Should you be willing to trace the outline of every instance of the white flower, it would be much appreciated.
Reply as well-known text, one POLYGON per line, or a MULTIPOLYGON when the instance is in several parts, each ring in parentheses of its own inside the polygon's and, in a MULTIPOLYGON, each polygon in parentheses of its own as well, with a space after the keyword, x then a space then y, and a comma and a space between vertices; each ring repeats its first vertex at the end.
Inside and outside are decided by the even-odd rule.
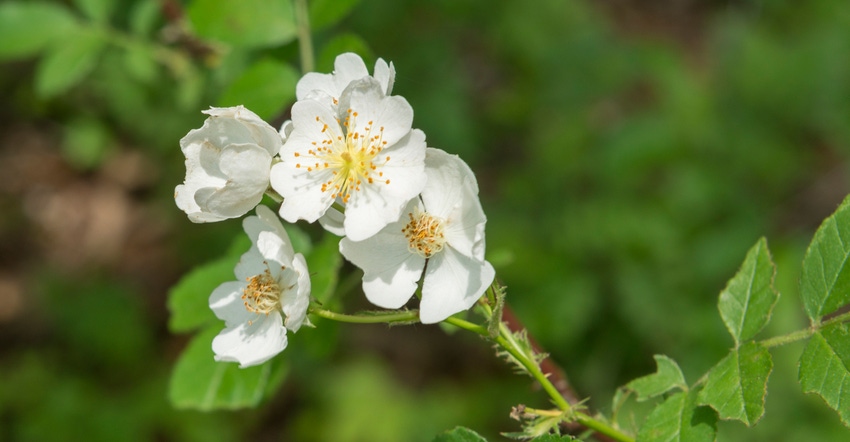
MULTIPOLYGON (((332 74, 325 74, 312 72, 304 75, 296 85, 296 96, 297 100, 310 99, 321 101, 325 104, 333 107, 337 105, 344 90, 353 82, 369 76, 368 70, 364 62, 356 53, 343 53, 336 57, 334 65, 335 69, 332 74)), ((382 92, 386 95, 390 95, 394 84, 395 72, 392 62, 388 64, 382 59, 378 59, 375 66, 373 78, 377 80, 380 85, 382 92)))
POLYGON ((263 363, 283 350, 287 344, 287 330, 295 332, 305 323, 311 285, 305 259, 300 253, 294 253, 288 236, 276 215, 266 206, 257 206, 257 216, 247 217, 243 223, 244 229, 253 242, 251 249, 242 256, 234 271, 238 281, 226 282, 215 289, 209 298, 210 306, 218 318, 225 321, 226 328, 213 339, 212 346, 217 361, 239 362, 241 368, 263 363))
POLYGON ((473 173, 461 159, 437 149, 428 148, 426 162, 427 185, 420 196, 409 203, 400 220, 388 225, 373 237, 359 242, 344 237, 340 243, 340 250, 344 257, 364 270, 363 289, 368 299, 377 306, 393 309, 402 307, 415 292, 417 284, 425 268, 420 307, 420 319, 422 323, 437 323, 458 312, 469 309, 482 295, 495 277, 495 269, 484 259, 485 247, 484 231, 486 220, 478 198, 478 187, 473 173))
POLYGON ((407 202, 422 191, 425 184, 424 162, 426 145, 424 132, 411 128, 413 111, 405 99, 398 96, 386 96, 375 79, 368 77, 352 82, 341 95, 338 112, 316 100, 307 99, 296 102, 292 109, 293 128, 280 152, 281 161, 272 167, 270 178, 272 188, 284 198, 279 215, 290 223, 302 219, 313 222, 320 218, 335 201, 345 206, 344 232, 353 240, 364 240, 392 221, 396 221, 407 202))
POLYGON ((185 157, 186 175, 185 182, 175 188, 175 199, 178 207, 188 214, 190 220, 194 222, 210 222, 242 216, 257 205, 268 187, 272 158, 277 155, 282 145, 281 134, 255 114, 242 106, 225 108, 212 108, 203 112, 210 115, 201 128, 192 130, 179 141, 185 157))

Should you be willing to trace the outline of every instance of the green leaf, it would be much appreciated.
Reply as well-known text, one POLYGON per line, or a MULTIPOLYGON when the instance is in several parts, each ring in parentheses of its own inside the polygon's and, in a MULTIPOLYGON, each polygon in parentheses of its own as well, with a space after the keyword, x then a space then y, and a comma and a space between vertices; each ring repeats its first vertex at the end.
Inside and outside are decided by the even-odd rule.
POLYGON ((325 44, 318 55, 316 64, 318 72, 329 72, 333 71, 335 58, 340 54, 347 52, 353 52, 358 54, 367 58, 373 58, 372 52, 367 42, 360 37, 354 34, 340 34, 335 37, 325 44))
POLYGON ((248 47, 260 47, 286 44, 295 38, 296 30, 292 1, 242 0, 238 2, 229 0, 195 0, 189 5, 187 15, 198 36, 237 46, 248 47))
POLYGON ((187 332, 209 324, 218 323, 218 319, 210 309, 208 300, 211 293, 221 283, 234 280, 234 268, 243 253, 250 249, 250 239, 244 235, 239 235, 231 246, 228 252, 224 257, 200 266, 187 273, 169 292, 167 306, 170 312, 169 323, 169 329, 173 332, 187 332))
POLYGON ((289 65, 271 58, 264 58, 256 62, 242 73, 223 93, 218 101, 218 106, 225 107, 230 106, 243 105, 254 112, 263 119, 271 119, 278 115, 295 100, 295 86, 299 78, 298 72, 289 65))
POLYGON ((801 281, 801 295, 807 314, 814 324, 819 322, 820 318, 833 312, 850 301, 850 270, 848 266, 850 255, 850 198, 846 198, 835 213, 826 219, 819 228, 807 250, 803 262, 801 281))
POLYGON ((177 362, 170 380, 169 397, 173 407, 184 409, 195 409, 205 411, 217 409, 235 409, 255 406, 274 392, 283 380, 288 370, 283 358, 277 357, 261 365, 242 369, 238 368, 238 364, 227 362, 216 362, 211 348, 212 340, 222 329, 223 325, 209 327, 193 338, 177 362))
POLYGON ((49 49, 38 65, 35 82, 36 91, 41 98, 48 98, 64 92, 82 80, 94 67, 97 60, 107 43, 106 36, 98 30, 86 28, 67 36, 61 42, 54 45, 49 49))
POLYGON ((157 78, 159 71, 159 66, 155 58, 154 51, 147 45, 135 43, 130 43, 125 47, 125 51, 123 55, 123 61, 128 73, 137 80, 143 83, 151 83, 157 78))
POLYGON ((709 405, 717 411, 721 419, 730 420, 739 420, 749 426, 755 425, 764 413, 764 401, 767 391, 767 381, 773 366, 771 355, 766 348, 754 342, 748 342, 731 352, 710 370, 705 386, 699 395, 698 400, 701 405, 709 405))
POLYGON ((800 359, 799 380, 805 393, 815 393, 821 396, 829 406, 838 412, 841 420, 845 425, 850 426, 850 326, 846 324, 835 324, 818 331, 811 337, 800 359))
POLYGON ((159 0, 141 0, 134 4, 130 11, 129 20, 129 27, 132 32, 137 35, 147 36, 153 31, 161 15, 161 5, 159 0))
POLYGON ((86 17, 97 23, 107 23, 116 5, 116 0, 74 0, 75 5, 84 13, 86 17))
POLYGON ((692 390, 691 392, 679 392, 669 397, 649 414, 641 427, 637 437, 637 442, 652 442, 656 441, 675 442, 691 442, 714 441, 716 436, 716 427, 717 417, 715 412, 711 408, 698 406, 696 402, 696 392, 692 390))
POLYGON ((485 442, 487 440, 474 431, 465 427, 457 427, 453 429, 442 433, 436 436, 431 442, 485 442))
POLYGON ((636 379, 628 383, 626 387, 636 393, 638 401, 644 401, 650 398, 663 394, 672 389, 677 387, 686 392, 688 388, 683 375, 677 363, 672 359, 663 355, 653 355, 658 367, 656 373, 636 379))
POLYGON ((342 264, 342 258, 339 252, 339 238, 331 234, 325 234, 323 239, 320 243, 316 245, 310 253, 306 255, 308 266, 311 276, 311 295, 322 303, 328 302, 334 293, 337 285, 339 273, 339 269, 342 264))
POLYGON ((775 267, 770 255, 765 238, 761 238, 748 252, 742 266, 720 294, 718 306, 721 316, 737 346, 743 341, 753 338, 764 326, 768 321, 779 295, 773 288, 773 283, 775 272, 775 267))
POLYGON ((359 0, 312 0, 309 4, 309 14, 311 27, 316 30, 330 26, 335 24, 347 15, 359 2, 359 0))
POLYGON ((0 5, 0 56, 0 60, 12 59, 34 55, 42 51, 52 42, 71 32, 77 28, 77 22, 73 15, 65 8, 59 4, 38 2, 8 2, 0 5))

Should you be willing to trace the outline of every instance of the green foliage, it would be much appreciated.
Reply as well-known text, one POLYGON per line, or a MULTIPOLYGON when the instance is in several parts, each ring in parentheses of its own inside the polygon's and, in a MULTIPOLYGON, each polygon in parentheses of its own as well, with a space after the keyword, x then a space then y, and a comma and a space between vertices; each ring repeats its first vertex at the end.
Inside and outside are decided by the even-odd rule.
POLYGON ((627 383, 626 388, 635 392, 637 396, 637 401, 643 401, 663 394, 674 388, 679 388, 685 391, 689 390, 681 370, 676 362, 668 357, 663 355, 654 355, 657 366, 656 373, 639 378, 627 383))
POLYGON ((775 272, 775 268, 769 253, 766 240, 762 238, 750 250, 737 274, 729 282, 727 286, 720 294, 718 305, 721 316, 727 328, 733 337, 737 347, 742 342, 752 338, 760 331, 769 320, 773 308, 778 298, 778 294, 773 288, 773 280, 775 272))
POLYGON ((169 398, 174 406, 182 409, 186 408, 206 411, 218 409, 235 409, 255 406, 275 392, 283 380, 288 370, 288 364, 280 356, 260 365, 241 369, 234 363, 216 362, 213 357, 212 340, 221 330, 221 326, 212 326, 202 331, 193 338, 177 362, 170 381, 169 398))
POLYGON ((305 256, 307 258, 311 276, 311 296, 315 298, 322 303, 330 301, 336 289, 339 277, 339 270, 342 265, 342 258, 339 252, 339 238, 331 234, 325 234, 321 242, 315 245, 305 256))
POLYGON ((317 71, 322 72, 331 72, 334 68, 334 60, 339 54, 347 52, 353 52, 361 55, 366 59, 373 58, 372 52, 367 42, 355 34, 341 34, 336 36, 325 44, 317 56, 317 71))
POLYGON ((295 38, 296 31, 292 1, 280 1, 250 0, 235 2, 228 0, 194 0, 188 7, 187 14, 195 32, 202 37, 223 43, 240 47, 252 48, 286 44, 295 38))
POLYGON ((74 4, 82 11, 85 16, 94 22, 102 24, 108 22, 117 5, 117 0, 74 0, 74 4))
POLYGON ((65 36, 60 44, 54 45, 47 50, 38 67, 35 84, 37 94, 43 98, 49 98, 62 93, 78 83, 93 70, 99 56, 108 43, 106 34, 98 29, 90 28, 81 28, 65 36))
POLYGON ((314 0, 309 2, 309 15, 311 27, 318 30, 335 24, 351 12, 361 0, 314 0))
POLYGON ((713 409, 696 404, 697 392, 693 390, 689 392, 679 392, 670 396, 650 413, 641 427, 637 437, 638 442, 664 441, 677 442, 690 442, 715 441, 717 416, 713 409))
POLYGON ((764 413, 764 402, 767 391, 767 381, 773 366, 772 358, 766 348, 754 342, 749 342, 733 350, 709 371, 705 386, 698 396, 698 402, 702 405, 709 405, 717 411, 721 419, 732 419, 739 420, 749 426, 755 425, 764 413))
POLYGON ((241 256, 250 246, 250 241, 244 234, 236 237, 227 254, 219 259, 202 265, 185 274, 181 279, 169 292, 167 304, 170 312, 169 321, 169 329, 173 332, 188 332, 213 323, 219 324, 220 322, 208 307, 208 300, 211 293, 220 284, 234 279, 233 269, 241 256))
POLYGON ((799 374, 799 380, 804 392, 818 394, 837 412, 845 425, 850 426, 850 327, 846 324, 834 324, 815 332, 808 343, 800 359, 799 374))
POLYGON ((295 100, 295 86, 299 76, 295 69, 289 65, 270 58, 265 58, 257 61, 242 72, 219 97, 217 105, 222 107, 239 105, 243 105, 254 112, 263 119, 271 119, 279 114, 295 100))
POLYGON ((474 431, 464 427, 458 427, 447 431, 436 436, 431 442, 486 442, 486 439, 474 431))
POLYGON ((801 282, 801 295, 806 312, 814 325, 819 323, 822 317, 831 313, 850 302, 850 245, 850 199, 846 199, 833 215, 826 219, 816 232, 804 258, 801 282))
POLYGON ((107 153, 113 140, 109 132, 109 128, 98 120, 91 118, 80 117, 69 122, 66 126, 62 148, 65 158, 74 166, 83 170, 89 170, 99 165, 107 153))
POLYGON ((71 32, 77 29, 77 22, 73 15, 64 7, 55 3, 41 2, 7 2, 0 5, 0 57, 0 61, 9 59, 25 57, 35 55, 71 32))

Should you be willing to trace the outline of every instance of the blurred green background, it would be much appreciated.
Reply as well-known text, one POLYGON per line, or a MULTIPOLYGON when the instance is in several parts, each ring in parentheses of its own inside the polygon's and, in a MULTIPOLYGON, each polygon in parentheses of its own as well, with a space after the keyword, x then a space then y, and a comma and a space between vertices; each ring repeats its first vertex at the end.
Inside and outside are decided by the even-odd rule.
MULTIPOLYGON (((451 0, 316 0, 310 3, 319 71, 329 72, 336 54, 355 49, 371 64, 379 56, 396 64, 395 93, 408 99, 431 145, 462 156, 477 174, 488 219, 488 255, 508 289, 508 302, 594 410, 609 414, 614 388, 655 369, 652 354, 663 353, 677 360, 691 383, 723 357, 732 343, 716 311, 716 297, 758 238, 766 235, 778 266, 777 286, 782 295, 765 337, 805 327, 797 286, 802 254, 815 229, 850 190, 850 11, 845 0, 790 1, 714 0, 472 2, 451 0)), ((173 190, 185 174, 178 139, 203 122, 202 109, 243 103, 277 126, 286 118, 298 73, 298 51, 289 2, 204 0, 76 0, 49 2, 0 2, 0 321, 0 440, 167 440, 429 441, 439 432, 462 424, 491 437, 519 427, 507 417, 512 405, 547 406, 546 397, 496 359, 486 342, 464 334, 448 335, 437 327, 352 326, 317 321, 319 328, 299 331, 281 357, 289 368, 282 388, 259 409, 208 413, 173 409, 168 400, 168 376, 189 337, 168 331, 167 292, 190 268, 223 255, 241 229, 239 220, 193 226, 173 203, 173 190)), ((776 349, 765 417, 754 429, 721 421, 718 440, 846 440, 850 432, 819 398, 802 395, 795 379, 801 343, 776 349)), ((356 289, 341 301, 349 311, 367 307, 356 289)))

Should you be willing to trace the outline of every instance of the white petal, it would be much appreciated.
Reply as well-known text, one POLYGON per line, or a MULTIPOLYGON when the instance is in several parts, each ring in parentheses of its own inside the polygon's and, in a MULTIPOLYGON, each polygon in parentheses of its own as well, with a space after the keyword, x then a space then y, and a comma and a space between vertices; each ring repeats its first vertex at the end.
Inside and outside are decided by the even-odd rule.
POLYGON ((364 183, 360 192, 353 193, 346 209, 344 222, 345 234, 354 241, 361 241, 373 235, 389 223, 398 220, 405 206, 422 191, 426 183, 424 158, 426 145, 423 132, 413 129, 409 134, 397 143, 381 153, 382 158, 385 154, 391 159, 382 164, 378 169, 383 175, 380 180, 370 184, 364 183))
POLYGON ((213 291, 209 298, 209 304, 211 309, 218 318, 224 320, 228 327, 244 323, 255 318, 256 314, 247 311, 244 306, 244 303, 241 297, 245 288, 245 283, 237 281, 230 281, 221 284, 213 291))
POLYGON ((452 315, 470 308, 483 294, 495 277, 495 272, 493 268, 488 262, 476 260, 459 253, 448 247, 429 259, 424 279, 422 300, 420 304, 420 321, 425 324, 441 322, 452 315))
POLYGON ((474 175, 470 168, 457 155, 450 155, 438 149, 427 148, 426 167, 427 183, 422 192, 422 199, 429 214, 442 218, 445 222, 445 233, 447 242, 457 251, 467 256, 483 260, 484 233, 486 220, 478 195, 478 186, 474 175))
MULTIPOLYGON (((277 267, 290 267, 293 254, 291 253, 292 249, 291 245, 286 242, 278 235, 275 232, 265 231, 259 234, 256 244, 260 254, 264 257, 270 271, 277 267)), ((276 273, 276 269, 273 274, 276 273)))
POLYGON ((397 96, 385 96, 379 82, 373 78, 367 77, 350 84, 343 93, 339 101, 339 113, 343 118, 349 110, 359 113, 350 130, 364 133, 367 126, 378 127, 383 127, 382 138, 387 142, 387 146, 391 146, 409 133, 413 119, 413 109, 403 97, 397 96))
POLYGON ((310 93, 315 91, 319 91, 333 98, 338 99, 343 91, 348 85, 352 81, 368 76, 368 71, 364 62, 357 54, 351 53, 339 54, 335 60, 335 71, 331 74, 308 73, 303 76, 296 85, 296 96, 298 100, 306 99, 310 93))
POLYGON ((217 361, 240 362, 240 368, 244 368, 265 362, 285 349, 287 345, 286 329, 283 327, 281 315, 276 311, 266 316, 260 316, 250 325, 244 323, 234 327, 227 327, 213 339, 212 346, 217 361))
POLYGON ((374 70, 374 78, 381 84, 382 88, 386 95, 390 95, 394 84, 395 74, 395 70, 392 63, 387 64, 383 59, 379 58, 376 63, 374 70))
POLYGON ((319 218, 319 222, 326 231, 338 236, 345 236, 344 221, 344 214, 332 206, 327 209, 327 210, 323 216, 319 218))
POLYGON ((401 232, 404 222, 397 222, 389 225, 382 231, 368 239, 356 242, 344 237, 340 242, 340 251, 345 258, 364 271, 363 288, 368 300, 379 307, 394 309, 403 306, 415 292, 425 264, 425 259, 418 255, 409 251, 407 240, 401 232))
POLYGON ((261 200, 264 192, 268 185, 268 172, 271 166, 271 156, 267 151, 254 144, 231 144, 222 150, 221 157, 221 170, 227 178, 227 182, 221 187, 217 188, 206 187, 198 190, 195 196, 196 202, 202 210, 231 218, 241 216, 256 206, 261 200))
POLYGON ((297 332, 306 319, 306 315, 310 300, 311 287, 311 283, 307 266, 306 261, 303 255, 299 253, 295 255, 292 261, 292 270, 297 276, 297 280, 288 283, 287 288, 295 283, 295 286, 285 290, 281 301, 282 309, 286 317, 285 322, 286 328, 294 332, 297 332))
POLYGON ((176 186, 174 196, 177 207, 186 213, 191 222, 199 223, 214 222, 223 220, 228 218, 215 214, 202 212, 199 207, 194 198, 195 190, 192 189, 189 184, 185 184, 176 186))
POLYGON ((311 223, 320 218, 333 203, 333 199, 330 193, 322 191, 322 185, 328 178, 319 174, 308 176, 288 163, 282 162, 271 166, 270 181, 273 188, 284 197, 278 214, 285 220, 292 223, 302 219, 311 223))

